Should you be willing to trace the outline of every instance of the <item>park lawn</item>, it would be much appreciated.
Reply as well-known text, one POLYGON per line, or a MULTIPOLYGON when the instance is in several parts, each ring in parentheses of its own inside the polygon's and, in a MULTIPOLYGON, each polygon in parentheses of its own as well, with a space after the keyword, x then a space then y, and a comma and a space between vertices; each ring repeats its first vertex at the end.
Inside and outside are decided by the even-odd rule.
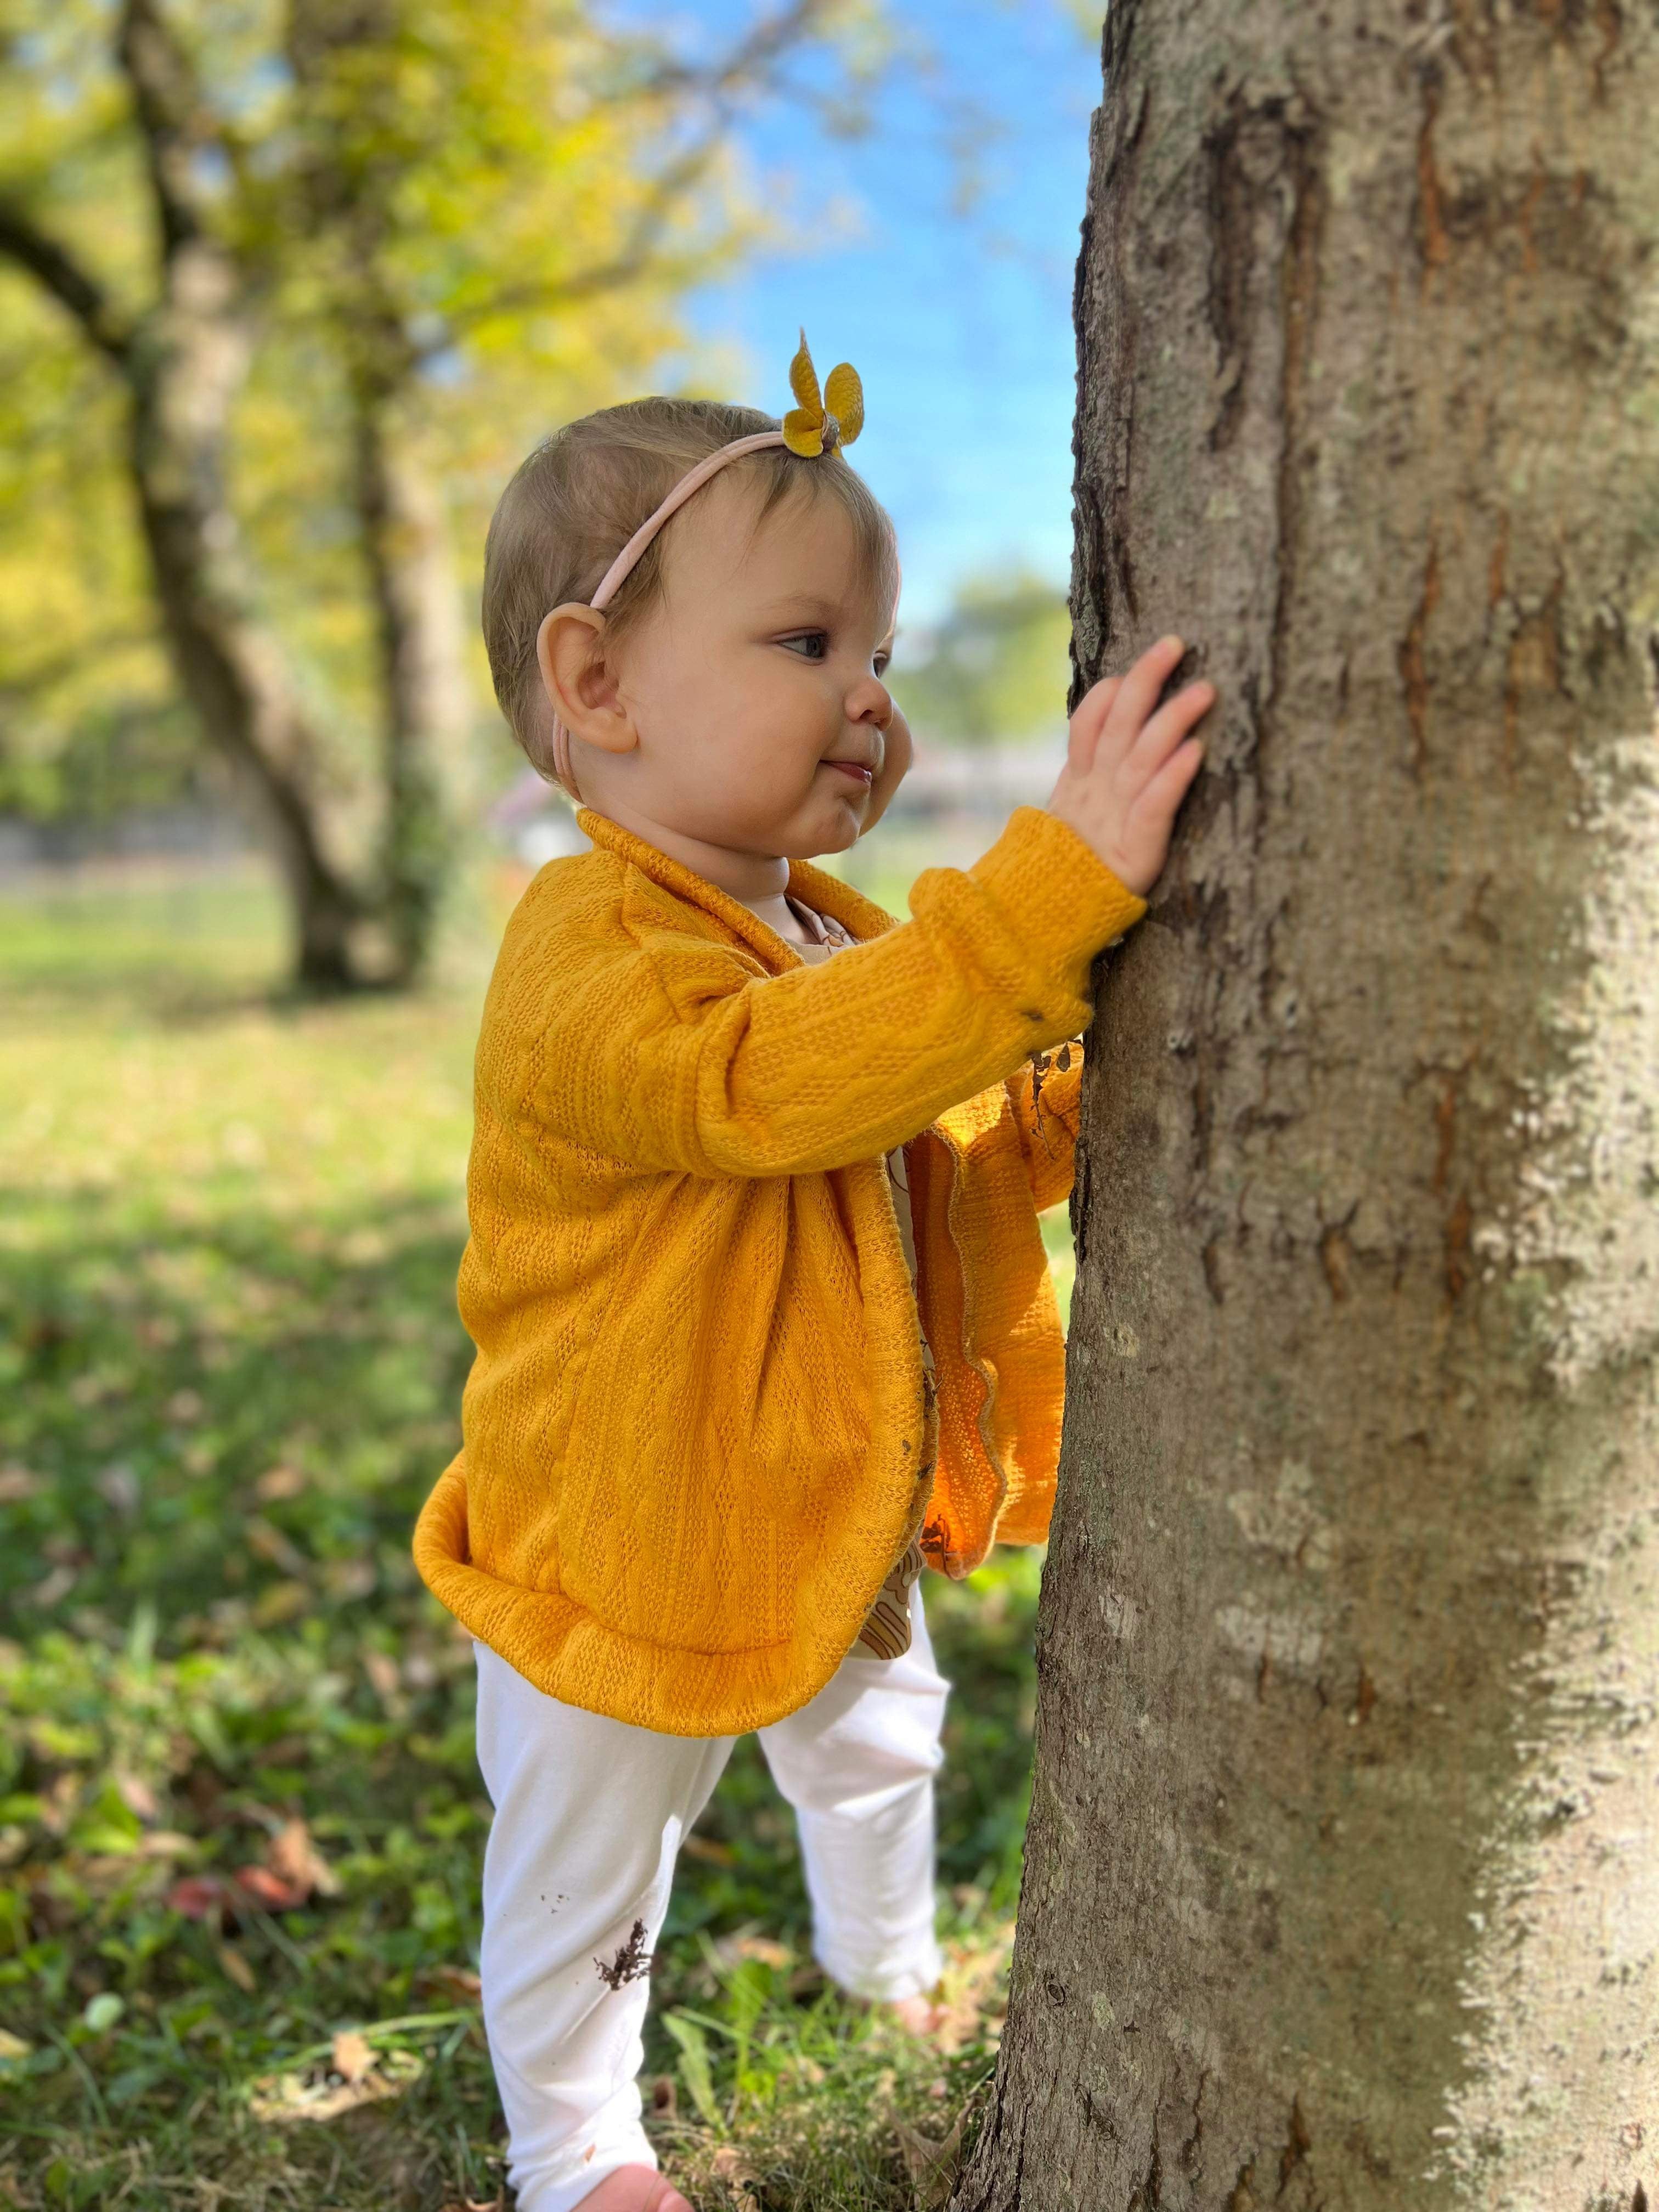
MULTIPOLYGON (((479 1869, 489 1812, 473 1757, 471 1642, 418 1583, 408 1551, 417 1505, 454 1448, 469 1349, 455 1313, 472 1038, 490 951, 517 884, 481 873, 459 901, 439 981, 421 995, 307 1006, 282 994, 279 918, 269 883, 250 866, 126 872, 0 897, 0 2203, 20 2206, 437 2208, 492 2203, 502 2188, 498 2118, 476 2000, 479 1869)), ((664 2164, 699 2206, 903 2208, 940 2194, 927 2147, 975 2120, 995 2053, 1028 1802, 1038 1553, 1004 1549, 963 1585, 926 1578, 930 1625, 953 1692, 939 1794, 941 1924, 956 2013, 948 2050, 912 2046, 842 1999, 814 1970, 793 1830, 751 1736, 742 1740, 683 1860, 655 1966, 647 2055, 649 2119, 664 2164)), ((1064 1208, 1043 1220, 1065 1305, 1072 1255, 1064 1208)), ((858 879, 901 915, 907 880, 858 879)))

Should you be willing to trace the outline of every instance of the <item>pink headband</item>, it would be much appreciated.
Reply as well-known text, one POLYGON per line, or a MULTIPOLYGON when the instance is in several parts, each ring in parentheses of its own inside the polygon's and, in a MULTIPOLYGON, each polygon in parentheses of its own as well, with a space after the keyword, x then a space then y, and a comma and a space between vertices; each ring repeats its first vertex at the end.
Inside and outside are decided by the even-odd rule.
MULTIPOLYGON (((726 463, 759 450, 783 446, 798 453, 811 456, 851 442, 863 423, 863 402, 856 375, 846 363, 832 373, 824 395, 821 398, 803 333, 800 350, 791 368, 791 382, 801 407, 788 415, 781 428, 750 434, 714 451, 689 471, 627 542, 607 570, 589 604, 594 611, 603 611, 664 524, 726 463), (841 416, 826 411, 824 399, 843 410, 841 416)), ((551 733, 556 779, 577 805, 583 804, 574 783, 570 757, 568 732, 556 709, 551 733)))
MULTIPOLYGON (((733 441, 711 453, 681 478, 661 503, 631 537, 608 568, 590 603, 594 611, 603 611, 659 530, 688 499, 727 463, 750 453, 788 443, 783 428, 754 434, 733 441)), ((583 804, 575 787, 569 754, 568 733, 556 709, 553 727, 554 766, 557 780, 575 804, 583 804)))

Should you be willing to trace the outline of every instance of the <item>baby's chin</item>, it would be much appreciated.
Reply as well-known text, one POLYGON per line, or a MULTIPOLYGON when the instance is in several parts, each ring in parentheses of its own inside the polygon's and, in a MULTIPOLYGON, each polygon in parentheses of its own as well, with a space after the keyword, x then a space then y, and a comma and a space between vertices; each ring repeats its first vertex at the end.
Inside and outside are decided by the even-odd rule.
POLYGON ((816 845, 816 851, 826 854, 839 854, 850 849, 874 825, 883 810, 866 800, 863 806, 841 805, 819 834, 816 845))
POLYGON ((852 793, 850 799, 828 793, 816 786, 809 787, 792 811, 773 813, 769 820, 761 820, 752 812, 741 820, 727 817, 718 823, 688 818, 676 826, 713 842, 733 845, 749 852, 807 860, 849 851, 884 814, 892 795, 852 793))
POLYGON ((765 825, 751 823, 741 841, 746 849, 770 852, 782 858, 811 860, 822 854, 836 854, 850 849, 859 840, 872 817, 844 804, 826 807, 821 795, 811 796, 792 814, 765 825))
POLYGON ((836 843, 824 845, 823 850, 839 851, 848 849, 877 824, 888 809, 898 787, 896 782, 884 790, 876 787, 861 795, 855 790, 852 793, 852 804, 842 799, 835 807, 835 814, 838 820, 836 843))

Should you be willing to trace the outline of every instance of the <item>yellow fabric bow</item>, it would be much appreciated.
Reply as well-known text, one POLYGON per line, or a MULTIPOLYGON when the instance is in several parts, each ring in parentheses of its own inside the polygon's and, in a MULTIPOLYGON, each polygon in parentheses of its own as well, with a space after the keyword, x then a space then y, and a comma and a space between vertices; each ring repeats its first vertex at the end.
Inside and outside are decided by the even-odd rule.
POLYGON ((863 426, 864 405, 860 379, 850 363, 842 362, 830 372, 823 397, 802 328, 799 351, 792 362, 789 374, 791 387, 799 404, 785 416, 782 425, 784 441, 791 452, 812 458, 855 440, 863 426))

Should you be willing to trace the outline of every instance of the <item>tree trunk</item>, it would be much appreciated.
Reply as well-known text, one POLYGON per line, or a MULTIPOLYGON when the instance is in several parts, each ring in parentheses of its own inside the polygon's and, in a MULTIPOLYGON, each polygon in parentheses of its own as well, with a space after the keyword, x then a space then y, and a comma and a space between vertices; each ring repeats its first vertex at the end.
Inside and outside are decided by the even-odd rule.
POLYGON ((454 842, 444 789, 459 775, 465 752, 470 715, 459 587, 443 503, 390 394, 365 386, 356 395, 355 428, 356 496, 377 629, 383 714, 386 804, 381 896, 398 977, 409 981, 423 969, 454 842))
POLYGON ((225 754, 267 818, 291 902, 296 980, 308 990, 338 991, 361 981, 351 939, 363 905, 340 867, 325 854, 313 791, 318 748, 296 706, 280 644, 259 618, 223 470, 231 409, 246 373, 251 340, 234 273, 216 246, 203 240, 178 247, 168 265, 167 295, 135 333, 124 366, 131 398, 131 460, 141 520, 175 671, 210 743, 225 754))
POLYGON ((1147 918, 1098 974, 1073 1215, 1078 1246, 1060 1485, 1039 1613, 1036 1773, 1007 2023, 993 2095, 955 2212, 1481 2206, 1531 2212, 1644 2206, 1659 2192, 1659 781, 1655 750, 1659 25, 1650 7, 1392 0, 1112 0, 1079 275, 1075 609, 1078 688, 1175 628, 1220 689, 1206 758, 1147 918))

